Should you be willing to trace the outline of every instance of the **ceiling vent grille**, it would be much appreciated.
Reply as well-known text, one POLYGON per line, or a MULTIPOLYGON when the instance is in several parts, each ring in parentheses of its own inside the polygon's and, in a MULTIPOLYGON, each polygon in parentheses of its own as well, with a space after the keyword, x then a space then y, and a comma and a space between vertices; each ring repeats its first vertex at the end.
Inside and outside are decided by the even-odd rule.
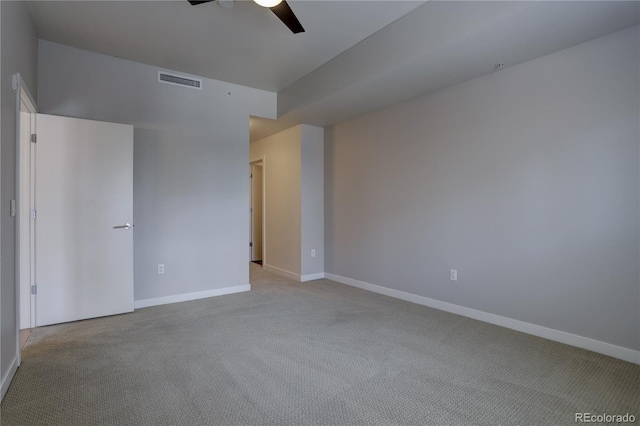
POLYGON ((175 74, 171 74, 163 71, 158 71, 158 82, 161 83, 173 85, 195 89, 202 90, 202 80, 175 74))

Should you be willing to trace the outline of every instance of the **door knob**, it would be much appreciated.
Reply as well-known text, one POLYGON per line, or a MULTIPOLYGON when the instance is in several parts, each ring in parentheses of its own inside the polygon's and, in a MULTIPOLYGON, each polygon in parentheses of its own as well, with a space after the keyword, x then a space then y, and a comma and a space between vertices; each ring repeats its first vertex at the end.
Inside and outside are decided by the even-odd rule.
POLYGON ((126 229, 128 230, 132 225, 129 223, 125 223, 124 225, 114 226, 113 229, 126 229))

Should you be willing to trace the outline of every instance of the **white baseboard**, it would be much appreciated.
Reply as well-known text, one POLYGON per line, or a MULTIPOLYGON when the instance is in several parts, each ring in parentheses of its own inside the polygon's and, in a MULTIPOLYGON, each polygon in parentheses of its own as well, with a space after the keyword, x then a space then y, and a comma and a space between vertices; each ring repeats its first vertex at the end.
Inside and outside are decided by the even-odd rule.
POLYGON ((2 401, 7 391, 16 372, 18 367, 18 359, 16 355, 13 359, 9 368, 6 375, 2 377, 2 381, 0 385, 0 402, 2 401))
POLYGON ((321 279, 325 278, 325 274, 323 271, 322 273, 310 274, 306 275, 302 275, 300 279, 301 282, 305 282, 315 280, 321 279))
POLYGON ((301 281, 301 276, 292 272, 279 268, 267 264, 263 264, 265 270, 279 275, 287 278, 295 280, 299 282, 301 281))
POLYGON ((640 365, 640 351, 634 350, 585 337, 545 327, 505 317, 437 300, 376 285, 329 273, 325 273, 325 278, 344 284, 395 298, 426 306, 504 327, 529 334, 603 354, 640 365))
POLYGON ((263 265, 265 270, 279 275, 299 282, 304 282, 321 279, 325 278, 325 272, 320 273, 304 275, 300 275, 289 271, 266 264, 263 265))
POLYGON ((223 295, 249 291, 251 290, 251 285, 240 285, 242 286, 237 286, 190 293, 175 295, 150 299, 138 300, 134 301, 134 309, 180 302, 206 298, 223 295))

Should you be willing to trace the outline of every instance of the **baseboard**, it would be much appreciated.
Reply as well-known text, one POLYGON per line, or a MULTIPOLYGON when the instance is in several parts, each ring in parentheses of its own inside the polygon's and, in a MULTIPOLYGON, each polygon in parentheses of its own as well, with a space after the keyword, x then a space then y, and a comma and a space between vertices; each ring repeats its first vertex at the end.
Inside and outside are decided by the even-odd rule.
POLYGON ((263 264, 263 266, 265 270, 279 275, 299 282, 301 281, 301 276, 292 272, 279 268, 267 264, 263 264))
POLYGON ((265 270, 279 275, 299 282, 304 282, 321 279, 325 278, 325 272, 320 273, 304 275, 300 275, 289 271, 266 264, 263 265, 265 270))
POLYGON ((2 401, 7 391, 16 372, 18 367, 18 359, 16 354, 11 363, 10 367, 4 377, 2 377, 2 381, 0 387, 0 402, 2 401))
POLYGON ((545 327, 505 317, 437 300, 376 285, 329 273, 325 273, 325 278, 344 284, 395 298, 434 308, 522 332, 562 343, 599 353, 640 365, 640 351, 630 349, 585 337, 545 327))
POLYGON ((325 278, 325 273, 323 272, 321 273, 320 273, 304 275, 301 276, 300 279, 301 282, 305 282, 315 280, 321 279, 325 278))
POLYGON ((203 291, 156 298, 150 299, 138 300, 134 301, 134 309, 180 302, 200 299, 242 292, 251 291, 251 285, 242 285, 240 286, 229 287, 203 291))

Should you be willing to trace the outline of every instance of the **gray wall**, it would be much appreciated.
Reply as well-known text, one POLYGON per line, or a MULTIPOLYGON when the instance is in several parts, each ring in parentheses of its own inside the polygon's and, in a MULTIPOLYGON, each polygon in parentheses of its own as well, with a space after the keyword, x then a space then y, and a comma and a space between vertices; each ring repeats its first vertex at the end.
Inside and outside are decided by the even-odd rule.
POLYGON ((325 216, 326 272, 595 339, 635 350, 640 349, 639 200, 639 33, 636 27, 446 89, 335 125, 325 130, 325 216), (458 269, 459 282, 449 280, 449 268, 458 269))
POLYGON ((10 199, 15 199, 16 119, 16 96, 12 89, 12 74, 20 73, 31 94, 36 98, 37 92, 36 78, 37 68, 37 39, 33 22, 25 2, 1 1, 0 4, 1 52, 0 89, 1 105, 1 147, 0 151, 1 167, 0 178, 1 194, 0 199, 1 271, 0 300, 1 306, 0 313, 0 378, 4 378, 8 372, 17 355, 16 340, 16 325, 15 238, 15 218, 9 216, 10 199))
POLYGON ((247 175, 249 152, 249 115, 272 117, 275 113, 276 94, 204 78, 202 91, 156 83, 158 68, 40 40, 39 53, 39 109, 44 113, 130 124, 134 125, 134 245, 135 301, 249 284, 247 250, 249 238, 248 219, 249 182, 247 175), (157 275, 158 263, 165 263, 165 275, 157 275))
POLYGON ((301 130, 301 270, 301 275, 324 273, 324 129, 319 127, 302 125, 301 130), (316 257, 311 257, 311 249, 316 250, 316 257))

